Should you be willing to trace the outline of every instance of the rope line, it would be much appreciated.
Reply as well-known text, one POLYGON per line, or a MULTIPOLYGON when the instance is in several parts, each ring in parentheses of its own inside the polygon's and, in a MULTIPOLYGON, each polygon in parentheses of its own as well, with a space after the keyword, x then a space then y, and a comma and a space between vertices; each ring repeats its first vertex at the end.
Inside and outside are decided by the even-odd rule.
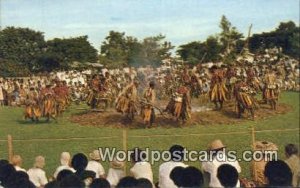
MULTIPOLYGON (((161 137, 176 137, 195 136, 202 136, 221 135, 228 135, 245 134, 249 134, 250 129, 249 131, 230 132, 216 133, 202 133, 196 134, 198 133, 184 134, 173 134, 175 135, 168 134, 164 134, 146 135, 128 135, 128 138, 142 138, 161 137)), ((80 137, 60 138, 43 138, 23 139, 14 139, 12 140, 16 142, 31 141, 59 141, 78 140, 100 140, 104 139, 121 138, 121 134, 120 136, 116 136, 88 137, 80 137)), ((299 131, 300 129, 298 128, 294 128, 296 129, 282 129, 266 130, 262 130, 254 131, 255 133, 272 132, 282 132, 295 131, 299 131)), ((0 139, 0 142, 5 142, 8 140, 4 139, 0 139)))

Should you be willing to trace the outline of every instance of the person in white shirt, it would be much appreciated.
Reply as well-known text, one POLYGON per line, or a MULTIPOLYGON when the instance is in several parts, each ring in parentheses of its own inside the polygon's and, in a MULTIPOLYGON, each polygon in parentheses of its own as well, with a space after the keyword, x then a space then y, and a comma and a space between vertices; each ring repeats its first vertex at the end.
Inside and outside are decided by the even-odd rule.
POLYGON ((87 170, 95 172, 96 174, 95 178, 105 178, 105 171, 103 167, 99 161, 101 160, 99 150, 94 150, 93 152, 89 154, 90 159, 91 159, 88 163, 86 169, 87 170))
POLYGON ((141 178, 145 178, 148 179, 153 185, 153 174, 152 170, 151 165, 150 163, 144 160, 147 157, 141 153, 143 151, 135 147, 134 151, 131 156, 131 159, 133 163, 133 167, 130 170, 131 175, 137 179, 141 178))
MULTIPOLYGON (((226 156, 225 148, 226 148, 221 141, 222 140, 215 140, 210 144, 209 151, 214 153, 212 154, 213 158, 209 161, 206 161, 202 163, 202 170, 207 173, 209 174, 210 178, 209 183, 209 187, 223 187, 220 182, 217 176, 218 169, 221 165, 226 164, 228 164, 234 167, 237 171, 239 173, 241 172, 241 168, 237 160, 235 160, 231 159, 226 156)), ((240 183, 238 180, 237 183, 235 187, 240 187, 240 183)))
POLYGON ((58 174, 59 174, 60 171, 65 170, 69 170, 73 172, 74 174, 75 172, 75 171, 71 166, 70 168, 71 156, 69 152, 62 152, 60 157, 60 161, 61 165, 58 167, 57 168, 55 172, 54 173, 53 177, 56 179, 58 174))
POLYGON ((187 165, 186 165, 182 162, 184 153, 184 149, 182 146, 178 145, 173 145, 169 150, 171 158, 171 161, 165 162, 159 166, 159 180, 158 184, 160 188, 177 188, 170 176, 171 171, 176 167, 187 167, 187 165))
POLYGON ((125 173, 123 167, 124 169, 124 162, 120 161, 119 161, 115 158, 112 162, 111 160, 109 171, 108 169, 107 179, 111 186, 112 187, 116 187, 116 186, 123 177, 125 177, 125 173))
POLYGON ((14 155, 11 160, 11 164, 15 167, 16 171, 21 171, 26 172, 26 170, 22 168, 21 169, 22 163, 22 159, 20 155, 14 155))
POLYGON ((48 182, 45 171, 44 172, 43 168, 45 165, 45 158, 42 156, 38 156, 35 158, 35 162, 33 168, 29 169, 27 172, 28 175, 30 180, 37 188, 45 186, 48 182))

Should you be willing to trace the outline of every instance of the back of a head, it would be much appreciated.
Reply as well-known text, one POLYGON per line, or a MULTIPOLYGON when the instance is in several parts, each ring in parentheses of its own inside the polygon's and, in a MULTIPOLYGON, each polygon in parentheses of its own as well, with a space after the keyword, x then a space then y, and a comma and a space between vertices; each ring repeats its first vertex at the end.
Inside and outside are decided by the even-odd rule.
POLYGON ((217 176, 222 186, 227 187, 236 187, 238 180, 238 173, 235 167, 232 166, 228 164, 224 164, 220 166, 219 167, 217 171, 217 176))
POLYGON ((59 187, 63 188, 67 187, 78 188, 84 188, 85 186, 84 182, 80 180, 80 178, 73 174, 70 175, 62 179, 59 183, 59 187))
POLYGON ((173 169, 170 174, 170 179, 172 179, 174 183, 177 187, 182 187, 183 175, 184 171, 184 167, 178 166, 174 168, 173 169))
POLYGON ((0 168, 4 165, 9 164, 9 161, 7 160, 0 160, 0 168))
POLYGON ((12 159, 11 160, 11 164, 15 166, 20 166, 22 162, 22 159, 20 155, 13 155, 12 159))
POLYGON ((73 168, 77 171, 83 171, 86 167, 88 163, 88 160, 86 156, 82 153, 77 153, 79 154, 75 154, 72 159, 72 162, 71 163, 73 168))
POLYGON ((292 173, 289 167, 284 161, 280 160, 276 161, 270 161, 266 164, 264 173, 268 180, 269 187, 270 186, 291 186, 292 182, 292 173))
POLYGON ((178 162, 183 160, 184 154, 184 147, 180 145, 173 145, 169 150, 171 156, 171 160, 174 161, 178 162))
POLYGON ((37 156, 35 159, 34 167, 39 168, 43 168, 45 164, 45 158, 42 156, 37 156))
POLYGON ((195 167, 190 166, 186 168, 185 168, 183 172, 182 185, 182 187, 202 187, 204 182, 203 177, 203 176, 200 170, 195 167))
POLYGON ((146 159, 146 155, 145 152, 144 154, 142 150, 138 148, 134 148, 132 154, 131 152, 131 156, 130 156, 132 161, 136 163, 136 162, 140 162, 145 160, 146 159))
POLYGON ((150 180, 149 180, 145 178, 140 178, 137 180, 137 184, 136 187, 141 188, 152 188, 153 186, 150 180))
POLYGON ((117 185, 116 188, 135 188, 137 187, 137 183, 138 183, 136 179, 134 177, 128 176, 123 178, 122 178, 117 185))
POLYGON ((294 155, 298 155, 298 149, 296 145, 292 144, 289 144, 285 146, 285 153, 289 156, 294 155))
POLYGON ((70 153, 68 152, 62 152, 60 158, 61 165, 69 165, 69 164, 71 157, 70 153))
POLYGON ((66 169, 62 170, 58 173, 56 180, 59 182, 61 181, 66 177, 70 175, 75 174, 71 171, 66 169))
POLYGON ((5 185, 10 182, 8 182, 10 178, 11 177, 16 173, 15 167, 14 169, 13 165, 9 164, 3 164, 2 166, 1 164, 0 173, 0 181, 2 185, 5 185))
POLYGON ((108 182, 109 181, 103 178, 96 178, 98 179, 94 179, 90 186, 90 188, 110 188, 110 183, 108 182))

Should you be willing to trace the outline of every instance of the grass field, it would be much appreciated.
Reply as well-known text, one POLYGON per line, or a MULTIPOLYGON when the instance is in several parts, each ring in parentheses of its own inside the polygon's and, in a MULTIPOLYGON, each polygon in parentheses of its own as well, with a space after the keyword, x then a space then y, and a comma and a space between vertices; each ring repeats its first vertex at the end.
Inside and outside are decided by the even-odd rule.
MULTIPOLYGON (((99 128, 79 125, 70 122, 68 118, 76 109, 71 107, 57 122, 35 124, 22 120, 23 109, 12 107, 0 107, 0 158, 7 158, 7 144, 6 139, 8 134, 12 135, 13 141, 14 154, 20 154, 23 158, 24 162, 23 166, 27 169, 31 167, 35 156, 42 155, 46 157, 46 165, 45 169, 48 176, 52 175, 55 169, 59 164, 59 156, 61 152, 68 151, 72 154, 79 152, 83 152, 86 154, 99 147, 116 147, 118 150, 123 148, 122 137, 123 129, 107 127, 99 128), (106 138, 110 136, 114 138, 106 138)), ((253 125, 257 131, 258 130, 299 129, 299 93, 293 92, 284 92, 280 98, 280 102, 288 104, 292 106, 293 110, 285 114, 256 121, 247 121, 240 124, 232 125, 227 125, 193 126, 182 128, 165 128, 161 127, 149 129, 128 129, 128 148, 139 147, 143 148, 147 147, 158 150, 166 150, 172 145, 176 143, 183 145, 189 150, 205 150, 210 142, 216 138, 220 139, 227 145, 229 149, 236 150, 240 153, 245 150, 251 149, 251 137, 250 130, 253 125), (236 134, 228 135, 219 133, 226 133, 229 132, 248 132, 244 134, 236 134), (189 135, 191 134, 209 134, 207 135, 189 135), (150 137, 137 137, 142 135, 150 137), (151 136, 152 135, 162 135, 160 136, 151 136)), ((259 132, 255 135, 257 140, 266 140, 276 143, 279 147, 279 157, 284 158, 283 147, 288 143, 299 143, 299 130, 295 131, 273 132, 259 132)), ((241 162, 242 170, 242 177, 250 177, 249 162, 241 162)), ((154 179, 157 181, 158 167, 162 162, 158 162, 153 165, 154 179)), ((189 162, 188 164, 193 165, 197 167, 201 166, 199 162, 189 162)), ((104 168, 108 171, 108 162, 103 162, 104 168)))

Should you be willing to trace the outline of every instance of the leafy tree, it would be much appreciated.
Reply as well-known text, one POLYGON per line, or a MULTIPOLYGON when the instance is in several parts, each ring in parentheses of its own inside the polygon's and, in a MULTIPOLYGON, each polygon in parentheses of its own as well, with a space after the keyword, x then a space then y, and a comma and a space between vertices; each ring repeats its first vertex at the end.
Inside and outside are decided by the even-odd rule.
POLYGON ((221 30, 220 37, 220 41, 222 45, 222 50, 226 59, 226 56, 230 56, 233 54, 237 53, 237 49, 236 48, 238 41, 240 41, 243 37, 243 35, 237 31, 236 27, 232 26, 231 22, 223 15, 220 22, 220 27, 222 31, 221 30))
POLYGON ((14 66, 18 65, 25 69, 33 71, 34 63, 37 57, 41 55, 45 49, 46 44, 43 33, 26 28, 7 27, 0 32, 0 58, 7 60, 7 62, 16 64, 14 66))
POLYGON ((140 64, 140 65, 144 65, 159 66, 162 62, 163 59, 170 57, 171 53, 170 54, 170 50, 174 48, 171 44, 170 42, 164 41, 163 41, 165 38, 166 37, 160 34, 159 35, 152 37, 148 37, 144 39, 141 46, 142 46, 142 58, 140 64))
POLYGON ((118 32, 114 31, 110 31, 104 42, 102 43, 101 48, 100 61, 110 67, 129 66, 127 65, 134 66, 138 66, 149 65, 156 66, 160 64, 163 59, 170 56, 170 51, 173 47, 170 42, 164 41, 165 36, 159 35, 152 37, 146 37, 141 43, 137 38, 130 36, 125 36, 125 33, 118 32))
POLYGON ((55 63, 59 68, 67 69, 71 63, 75 61, 83 63, 88 62, 94 63, 97 62, 97 50, 89 43, 88 38, 87 36, 82 36, 78 37, 65 39, 62 39, 56 38, 47 42, 47 53, 43 55, 46 57, 38 59, 43 63, 48 62, 48 63, 53 62, 53 67, 55 63))
POLYGON ((185 45, 181 45, 179 49, 177 52, 183 59, 183 60, 188 62, 192 64, 195 64, 203 62, 216 61, 220 60, 221 56, 219 55, 221 51, 221 47, 222 47, 218 41, 218 38, 214 36, 210 36, 203 42, 192 42, 185 45))
POLYGON ((107 66, 114 67, 123 66, 127 65, 127 58, 128 48, 126 40, 125 33, 110 31, 108 36, 105 39, 101 46, 101 59, 105 61, 103 63, 109 65, 107 66))
POLYGON ((269 32, 265 32, 260 34, 255 34, 250 38, 249 43, 249 48, 251 52, 256 53, 261 51, 266 48, 281 47, 284 53, 293 57, 298 58, 299 58, 300 54, 300 49, 299 38, 300 28, 299 26, 297 27, 294 22, 290 21, 288 22, 284 22, 280 23, 278 27, 273 31, 269 32))

